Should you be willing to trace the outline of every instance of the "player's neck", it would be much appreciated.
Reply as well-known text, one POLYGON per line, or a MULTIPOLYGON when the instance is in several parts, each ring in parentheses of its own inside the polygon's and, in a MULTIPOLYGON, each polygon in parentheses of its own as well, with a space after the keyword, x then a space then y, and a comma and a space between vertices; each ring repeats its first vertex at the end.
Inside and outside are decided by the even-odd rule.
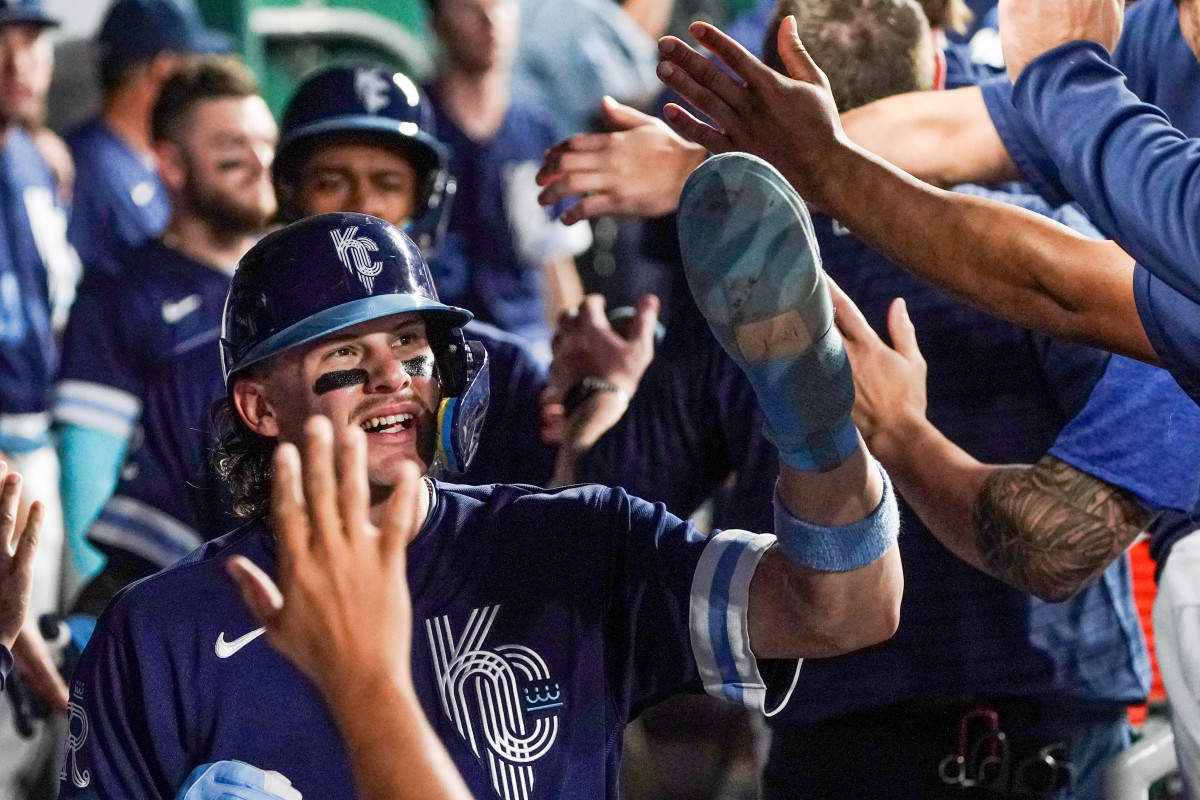
MULTIPOLYGON (((376 486, 371 486, 371 502, 368 517, 372 525, 383 530, 389 522, 384 518, 393 493, 376 486)), ((407 546, 420 532, 428 518, 432 506, 431 502, 434 489, 431 481, 427 478, 422 478, 425 490, 419 493, 418 500, 419 505, 417 515, 421 522, 411 533, 407 546)))
POLYGON ((141 93, 133 90, 118 90, 107 99, 102 114, 102 120, 112 132, 137 154, 145 159, 153 159, 153 151, 150 130, 150 106, 141 93))
POLYGON ((208 221, 193 214, 175 211, 162 235, 162 240, 164 244, 196 261, 222 272, 231 273, 240 259, 256 241, 253 235, 231 234, 218 230, 208 221))
POLYGON ((439 77, 437 83, 438 98, 447 112, 459 127, 473 139, 481 141, 490 139, 499 130, 510 104, 510 78, 507 69, 495 69, 480 73, 469 72, 449 67, 439 77))

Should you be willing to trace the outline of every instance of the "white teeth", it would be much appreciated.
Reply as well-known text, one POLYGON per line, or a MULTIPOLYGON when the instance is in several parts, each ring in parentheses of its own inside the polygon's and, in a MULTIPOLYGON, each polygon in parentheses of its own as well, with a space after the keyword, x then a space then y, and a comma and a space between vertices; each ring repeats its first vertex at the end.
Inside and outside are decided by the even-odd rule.
POLYGON ((368 432, 384 430, 393 426, 402 424, 413 419, 413 414, 403 414, 372 418, 363 423, 361 427, 368 432))

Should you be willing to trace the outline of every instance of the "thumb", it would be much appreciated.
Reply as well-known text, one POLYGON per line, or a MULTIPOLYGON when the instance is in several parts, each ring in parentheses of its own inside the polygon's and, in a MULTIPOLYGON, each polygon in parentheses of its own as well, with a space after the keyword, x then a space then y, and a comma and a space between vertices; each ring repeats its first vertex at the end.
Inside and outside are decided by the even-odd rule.
POLYGON ((638 302, 635 315, 630 325, 627 338, 632 341, 642 341, 653 349, 659 314, 660 302, 657 296, 651 294, 644 297, 638 302))
POLYGON ((920 361, 924 359, 917 343, 915 328, 908 314, 905 299, 896 297, 889 310, 888 325, 894 349, 908 361, 920 361))
POLYGON ((826 281, 828 285, 835 314, 834 323, 848 344, 869 341, 876 335, 860 310, 851 299, 830 276, 826 275, 826 281))
POLYGON ((787 15, 780 25, 777 37, 777 50, 788 73, 793 79, 809 83, 823 83, 823 74, 811 57, 798 36, 797 25, 794 15, 787 15))
POLYGON ((620 130, 627 130, 655 122, 655 118, 632 107, 619 103, 611 97, 606 95, 602 101, 602 108, 608 121, 620 130))
POLYGON ((258 622, 265 627, 271 628, 284 604, 283 595, 272 579, 256 565, 248 559, 241 555, 232 557, 226 566, 227 571, 237 587, 244 603, 258 622))

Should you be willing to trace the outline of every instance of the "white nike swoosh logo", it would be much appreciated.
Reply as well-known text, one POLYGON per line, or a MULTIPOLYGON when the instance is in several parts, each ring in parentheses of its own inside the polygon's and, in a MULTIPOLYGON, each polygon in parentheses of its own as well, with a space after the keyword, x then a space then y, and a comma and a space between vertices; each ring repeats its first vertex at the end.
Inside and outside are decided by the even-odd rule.
POLYGON ((169 324, 175 324, 194 312, 201 306, 202 300, 199 294, 193 294, 174 302, 167 301, 162 304, 161 311, 163 320, 169 324))
POLYGON ((220 633, 215 644, 215 652, 218 658, 225 659, 231 657, 255 639, 265 633, 265 626, 252 631, 230 642, 225 641, 224 632, 220 633))

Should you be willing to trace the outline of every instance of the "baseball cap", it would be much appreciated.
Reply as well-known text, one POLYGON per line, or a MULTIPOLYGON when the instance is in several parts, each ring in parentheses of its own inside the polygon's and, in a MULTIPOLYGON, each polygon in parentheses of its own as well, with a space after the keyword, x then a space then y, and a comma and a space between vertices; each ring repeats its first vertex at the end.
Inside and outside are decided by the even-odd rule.
POLYGON ((0 0, 0 25, 12 23, 33 23, 48 27, 58 27, 60 22, 46 11, 43 0, 0 0))
POLYGON ((230 39, 223 34, 208 28, 204 25, 190 0, 116 0, 109 10, 98 35, 101 60, 105 62, 128 62, 148 59, 164 51, 173 51, 183 53, 227 53, 231 48, 230 39))

